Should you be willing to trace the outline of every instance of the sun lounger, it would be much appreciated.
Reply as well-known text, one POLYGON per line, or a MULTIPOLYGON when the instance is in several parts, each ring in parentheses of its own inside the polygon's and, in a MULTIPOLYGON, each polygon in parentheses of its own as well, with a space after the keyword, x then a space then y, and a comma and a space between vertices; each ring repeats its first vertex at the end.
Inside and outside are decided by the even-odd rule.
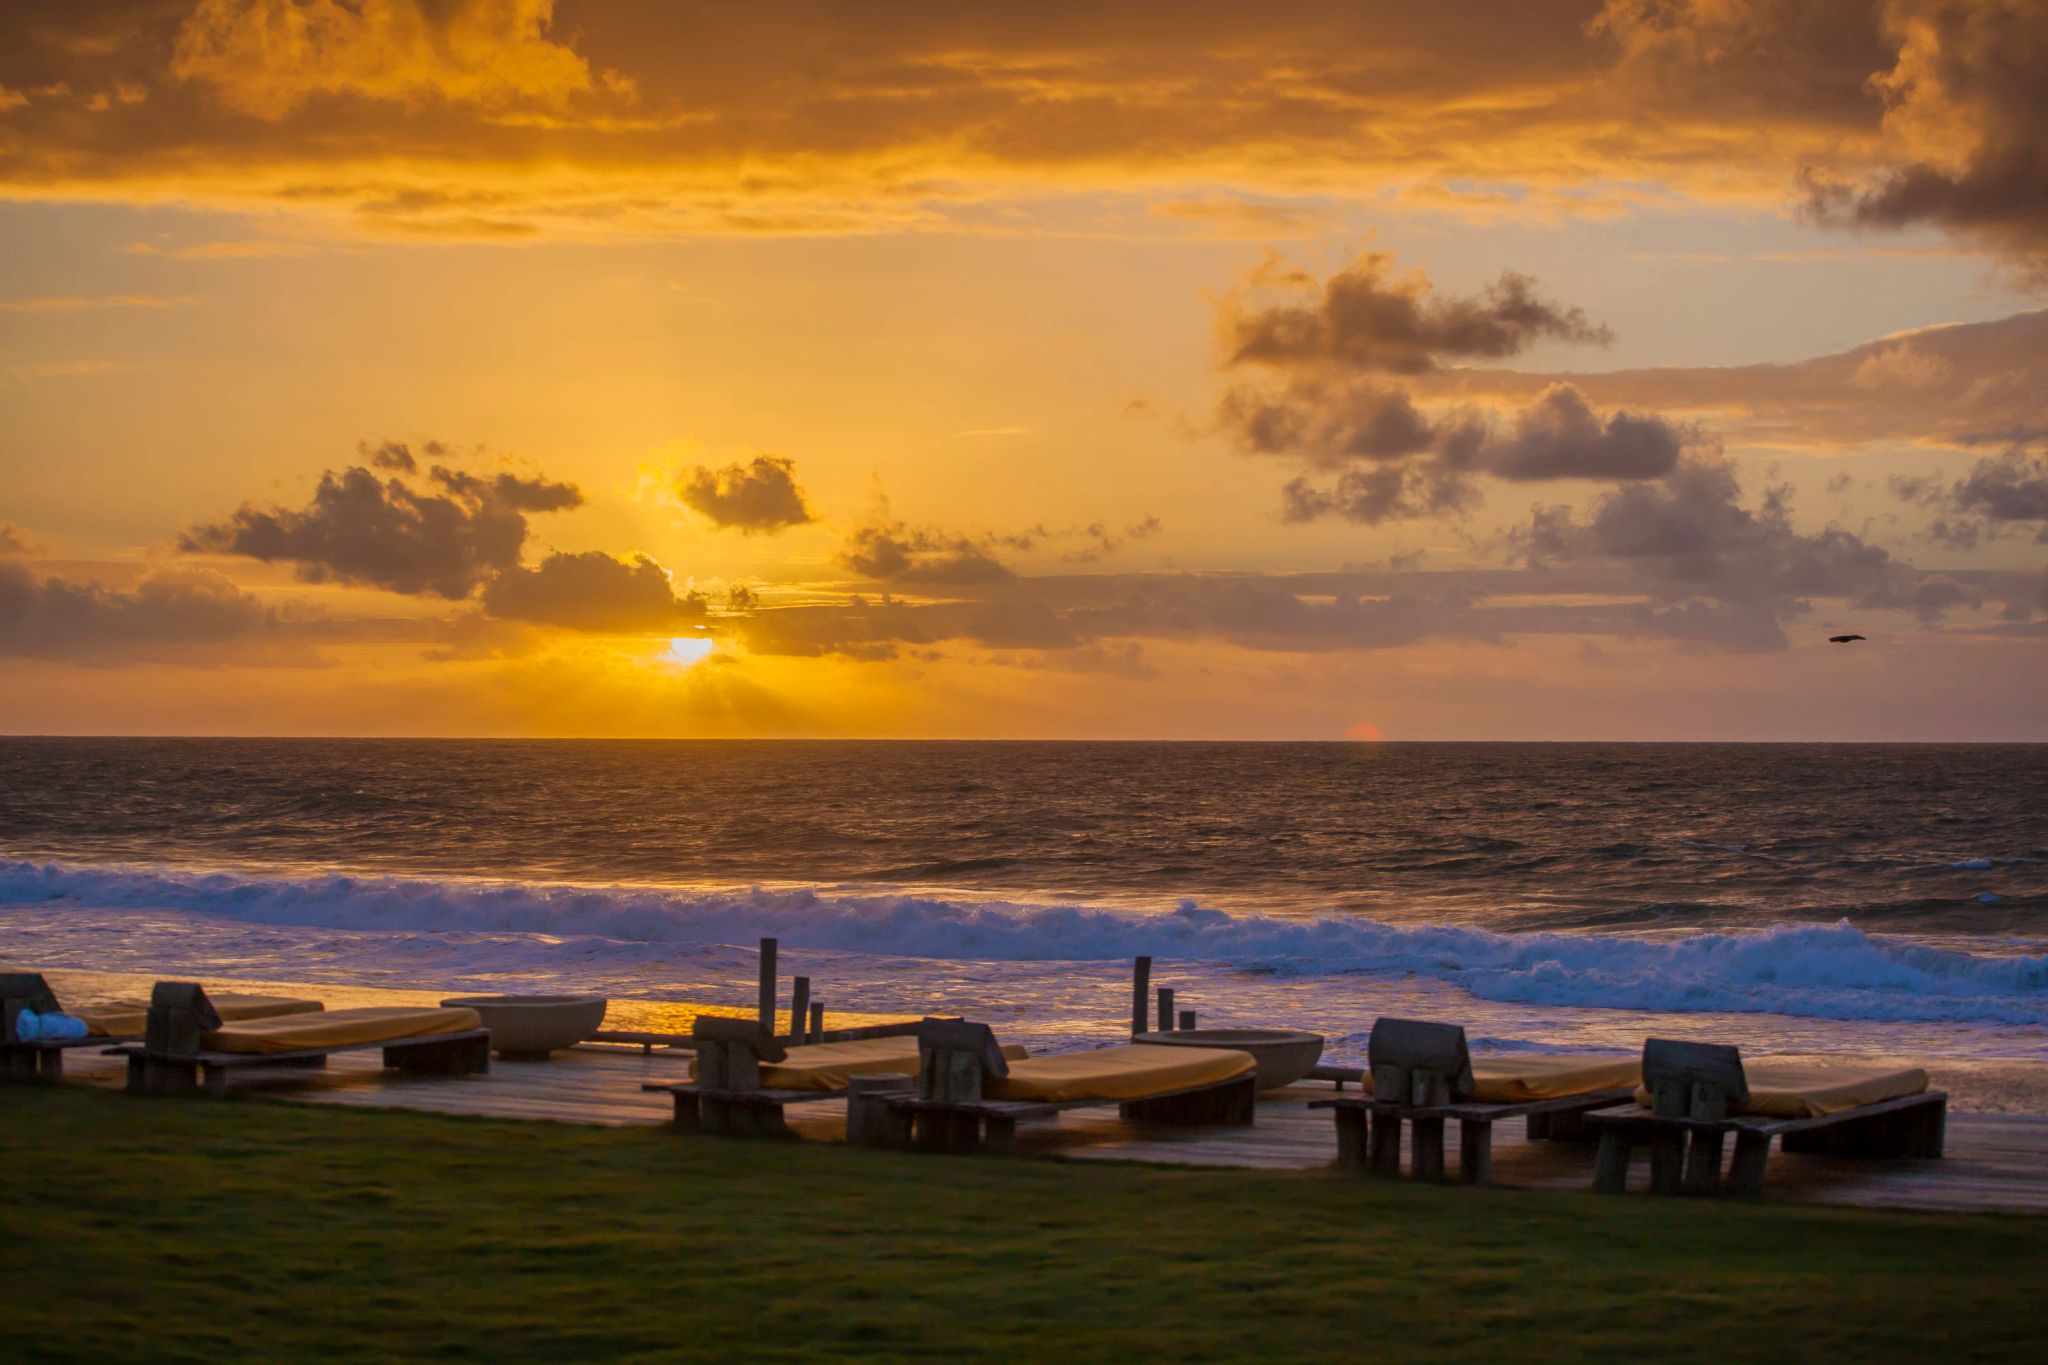
MULTIPOLYGON (((690 1081, 644 1084, 644 1090, 669 1092, 674 1098, 677 1129, 728 1136, 788 1136, 783 1106, 844 1095, 860 1081, 863 1089, 911 1088, 919 1065, 918 1024, 914 1022, 847 1031, 859 1035, 813 1044, 792 1044, 763 1030, 757 1020, 699 1016, 692 1025, 696 1052, 690 1081)), ((1027 1050, 1015 1044, 1005 1049, 1006 1056, 1022 1060, 1027 1050)))
MULTIPOLYGON (((143 1036, 148 1003, 128 999, 64 1010, 40 973, 0 973, 0 1078, 56 1081, 62 1079, 64 1055, 70 1049, 91 1046, 105 1047, 109 1042, 143 1036), (88 1031, 85 1037, 58 1040, 18 1038, 15 1021, 24 1009, 38 1014, 65 1013, 86 1023, 88 1031)), ((322 1002, 316 1000, 243 994, 225 994, 211 998, 223 1019, 250 1019, 323 1010, 322 1002)))
POLYGON ((1639 1076, 1634 1059, 1579 1055, 1521 1055, 1472 1061, 1463 1028, 1441 1023, 1383 1018, 1376 1021, 1369 1043, 1370 1071, 1358 1077, 1363 1094, 1311 1102, 1311 1108, 1332 1108, 1337 1125, 1340 1167, 1379 1176, 1399 1176, 1402 1122, 1411 1124, 1411 1174, 1418 1179, 1443 1179, 1445 1174, 1445 1121, 1457 1120, 1460 1131, 1459 1180, 1482 1185, 1490 1182, 1492 1125, 1505 1119, 1525 1118, 1530 1138, 1567 1141, 1580 1135, 1579 1120, 1591 1111, 1628 1103, 1639 1076))
POLYGON ((1928 1090, 1928 1076, 1921 1069, 1761 1062, 1746 1067, 1736 1047, 1655 1039, 1645 1042, 1641 1083, 1634 1106, 1591 1116, 1601 1138, 1594 1189, 1615 1194, 1625 1189, 1632 1147, 1651 1147, 1651 1193, 1711 1194, 1722 1188, 1723 1139, 1732 1132, 1737 1140, 1725 1187, 1734 1195, 1761 1195, 1771 1140, 1780 1137, 1785 1151, 1873 1157, 1938 1158, 1943 1155, 1947 1095, 1928 1090))
POLYGON ((1118 1104, 1124 1118, 1154 1123, 1252 1125, 1257 1064, 1249 1054, 1233 1050, 1132 1044, 1011 1062, 986 1024, 928 1018, 919 1028, 920 1066, 916 1090, 856 1095, 850 1105, 849 1132, 880 1145, 952 1152, 1013 1152, 1016 1123, 1073 1108, 1118 1104))
POLYGON ((385 1066, 406 1071, 440 1074, 482 1073, 489 1069, 490 1035, 475 1010, 464 1008, 372 1007, 224 1022, 203 988, 193 983, 160 982, 153 990, 144 1040, 107 1049, 111 1054, 128 1057, 128 1091, 139 1094, 190 1094, 203 1085, 208 1094, 224 1094, 231 1072, 255 1066, 324 1066, 327 1057, 337 1052, 381 1048, 385 1066))
MULTIPOLYGON (((208 997, 222 1021, 232 1023, 282 1016, 324 1012, 324 1003, 313 999, 226 992, 210 993, 208 997)), ((80 1006, 70 1012, 87 1022, 93 1039, 101 1042, 118 1041, 142 1037, 146 1031, 148 1000, 122 999, 94 1005, 80 1006)))

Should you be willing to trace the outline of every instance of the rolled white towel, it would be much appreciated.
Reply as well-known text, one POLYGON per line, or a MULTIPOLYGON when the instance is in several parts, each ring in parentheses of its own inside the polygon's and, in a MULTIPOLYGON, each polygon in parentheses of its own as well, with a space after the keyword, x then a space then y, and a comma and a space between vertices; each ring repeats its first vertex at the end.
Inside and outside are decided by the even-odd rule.
POLYGON ((89 1027, 85 1021, 76 1017, 60 1013, 35 1013, 24 1009, 17 1017, 15 1030, 17 1038, 23 1042, 58 1042, 82 1039, 88 1036, 89 1027))

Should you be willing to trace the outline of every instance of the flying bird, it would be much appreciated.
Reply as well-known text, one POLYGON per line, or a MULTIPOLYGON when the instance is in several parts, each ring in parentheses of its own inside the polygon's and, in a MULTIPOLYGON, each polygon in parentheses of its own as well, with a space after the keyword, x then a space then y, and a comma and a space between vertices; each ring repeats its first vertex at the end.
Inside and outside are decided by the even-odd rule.
POLYGON ((1830 643, 1841 644, 1866 640, 1865 636, 1858 634, 1845 634, 1828 637, 1830 643))

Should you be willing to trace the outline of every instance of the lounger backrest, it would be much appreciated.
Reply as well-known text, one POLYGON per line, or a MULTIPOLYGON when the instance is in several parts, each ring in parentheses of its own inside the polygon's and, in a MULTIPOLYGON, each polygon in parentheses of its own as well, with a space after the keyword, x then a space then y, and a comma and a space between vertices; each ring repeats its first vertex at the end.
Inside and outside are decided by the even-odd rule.
POLYGON ((1749 1090, 1739 1050, 1736 1046, 1654 1039, 1646 1040, 1642 1058, 1643 1085, 1651 1092, 1653 1109, 1661 1115, 1714 1119, 1723 1118, 1730 1109, 1748 1102, 1749 1090))
POLYGON ((920 1060, 919 1087, 923 1099, 973 1103, 982 1100, 987 1083, 1008 1076, 1008 1064, 990 1026, 954 1018, 925 1018, 918 1028, 920 1060))
POLYGON ((761 1086, 760 1063, 785 1061, 788 1053, 780 1040, 766 1030, 754 1019, 699 1015, 693 1022, 692 1034, 696 1042, 696 1082, 701 1089, 755 1090, 761 1086))
POLYGON ((0 1042, 12 1043, 17 1041, 16 1024, 18 1015, 25 1010, 37 1014, 62 1012, 57 999, 41 974, 37 973, 0 973, 0 1042))
POLYGON ((1374 1098, 1415 1105, 1438 1104, 1471 1098, 1475 1085, 1464 1028, 1444 1023, 1383 1017, 1376 1020, 1369 1041, 1368 1060, 1374 1082, 1374 1098))
POLYGON ((150 1005, 146 1016, 145 1051, 162 1056, 190 1056, 199 1052, 201 1036, 221 1027, 222 1021, 199 983, 179 982, 157 982, 153 988, 150 1005))

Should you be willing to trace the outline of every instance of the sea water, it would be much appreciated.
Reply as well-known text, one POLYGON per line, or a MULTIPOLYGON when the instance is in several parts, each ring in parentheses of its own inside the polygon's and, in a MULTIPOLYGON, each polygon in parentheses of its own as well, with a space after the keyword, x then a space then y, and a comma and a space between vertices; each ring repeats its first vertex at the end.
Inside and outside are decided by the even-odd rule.
POLYGON ((1330 1035, 1332 1057, 1357 1059, 1374 1016, 1394 1012, 1464 1022, 1480 1048, 1634 1049, 1648 1032, 1720 1038, 1757 1050, 1891 1052, 1926 1057, 2048 1059, 2048 746, 284 741, 0 739, 0 962, 31 967, 458 991, 593 990, 632 1000, 751 1001, 757 937, 779 937, 784 971, 805 973, 833 1011, 967 1013, 1034 1047, 1082 1046, 1128 1028, 1130 957, 1143 953, 1204 1024, 1305 1026, 1330 1035))

